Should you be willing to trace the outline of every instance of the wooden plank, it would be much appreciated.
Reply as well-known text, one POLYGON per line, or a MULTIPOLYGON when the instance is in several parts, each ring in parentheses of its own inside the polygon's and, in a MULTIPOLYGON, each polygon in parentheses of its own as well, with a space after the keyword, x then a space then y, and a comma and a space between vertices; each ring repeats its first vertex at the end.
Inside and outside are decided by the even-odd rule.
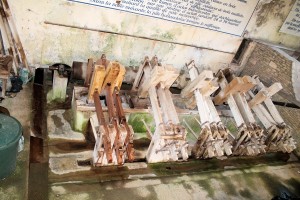
MULTIPOLYGON (((264 102, 273 118, 278 124, 282 124, 283 125, 285 124, 284 121, 281 116, 277 109, 273 103, 270 97, 269 97, 265 99, 264 102)), ((259 80, 259 77, 256 77, 255 80, 257 83, 258 89, 264 89, 266 88, 263 83, 259 80)), ((274 86, 275 89, 271 89, 271 91, 268 91, 272 94, 274 91, 276 94, 276 90, 281 88, 282 88, 282 85, 279 83, 273 83, 277 85, 274 86)), ((279 91, 281 90, 277 90, 279 91)))
POLYGON ((226 99, 228 95, 233 94, 240 92, 246 92, 248 91, 255 86, 255 82, 249 76, 248 76, 241 77, 236 77, 228 84, 224 90, 217 95, 214 99, 214 103, 218 105, 221 105, 226 99))
POLYGON ((233 94, 234 99, 238 107, 243 118, 246 123, 256 123, 256 122, 249 106, 248 105, 244 96, 241 95, 243 94, 238 93, 234 93, 236 94, 233 94))
MULTIPOLYGON (((165 71, 163 67, 161 66, 156 66, 151 69, 151 67, 149 66, 145 66, 144 69, 144 73, 145 73, 144 77, 143 82, 139 88, 138 92, 138 96, 141 98, 146 98, 148 93, 149 88, 153 86, 155 87, 156 86, 160 83, 167 79, 165 76, 165 71)), ((172 74, 171 76, 173 76, 172 74)))
POLYGON ((268 98, 272 96, 282 89, 282 85, 279 83, 274 83, 273 85, 268 88, 263 88, 254 96, 252 100, 248 103, 250 107, 251 108, 256 105, 260 104, 268 98))
MULTIPOLYGON (((200 117, 201 123, 206 123, 210 121, 208 106, 205 101, 204 97, 199 90, 201 89, 196 88, 193 92, 195 96, 196 101, 199 115, 200 117)), ((199 76, 198 77, 198 72, 195 67, 189 69, 189 74, 191 78, 191 82, 199 77, 202 77, 197 80, 200 81, 205 80, 206 77, 212 75, 209 71, 207 71, 200 73, 203 75, 199 76)))
POLYGON ((210 122, 214 122, 218 123, 222 121, 221 120, 217 111, 210 97, 211 96, 207 96, 203 98, 205 99, 203 100, 205 100, 208 107, 208 108, 210 115, 210 122))
POLYGON ((106 74, 105 70, 105 66, 101 65, 96 65, 94 71, 91 82, 88 94, 88 102, 93 102, 93 95, 96 90, 98 90, 99 93, 101 93, 104 80, 106 74))
POLYGON ((270 122, 264 114, 259 107, 259 105, 255 105, 257 106, 252 107, 252 109, 255 113, 266 129, 270 128, 273 124, 270 122))
MULTIPOLYGON (((159 101, 160 106, 161 106, 163 118, 165 124, 172 123, 172 117, 169 112, 168 110, 168 106, 167 105, 173 102, 167 102, 166 95, 165 97, 164 89, 160 86, 158 86, 157 89, 157 94, 159 101)), ((152 100, 151 103, 152 105, 152 100)))
POLYGON ((234 118, 237 125, 237 127, 239 127, 243 124, 245 123, 245 122, 242 116, 234 99, 232 95, 229 95, 227 101, 227 102, 230 107, 230 109, 232 113, 234 118))
POLYGON ((86 74, 84 85, 84 86, 88 87, 90 84, 92 76, 93 70, 93 64, 94 66, 93 59, 91 58, 89 59, 88 60, 86 74))
MULTIPOLYGON (((149 95, 151 103, 152 110, 156 125, 156 129, 159 129, 160 125, 163 123, 163 119, 161 114, 156 91, 155 86, 152 85, 149 89, 149 95)), ((156 130, 154 134, 155 137, 155 134, 159 134, 158 133, 156 130)))
POLYGON ((163 69, 163 79, 162 77, 161 82, 163 82, 164 87, 169 89, 171 86, 175 81, 178 77, 179 75, 179 71, 172 66, 170 65, 164 65, 162 69, 163 69))
POLYGON ((111 62, 106 69, 106 75, 104 79, 103 86, 102 84, 102 89, 103 91, 108 84, 112 86, 114 87, 111 87, 111 90, 113 90, 115 85, 114 83, 116 82, 116 78, 117 78, 121 69, 121 65, 119 63, 115 62, 111 62))
POLYGON ((3 4, 1 2, 1 5, 4 9, 5 13, 4 17, 2 14, 2 16, 4 19, 5 24, 6 23, 8 23, 8 26, 12 35, 14 40, 15 40, 15 45, 17 48, 20 54, 22 62, 25 67, 26 68, 30 70, 28 64, 25 52, 20 39, 19 35, 17 31, 17 29, 13 20, 11 12, 7 0, 2 0, 3 4))
POLYGON ((285 123, 283 119, 277 109, 276 106, 275 106, 270 98, 267 98, 264 102, 266 106, 273 118, 276 122, 277 124, 284 125, 285 123))
POLYGON ((204 97, 205 96, 209 96, 216 91, 219 87, 218 83, 214 81, 210 81, 207 85, 200 89, 200 90, 204 97))
POLYGON ((195 90, 198 89, 200 89, 204 87, 214 78, 213 75, 212 71, 204 70, 199 76, 197 70, 194 68, 189 71, 191 72, 189 73, 195 74, 196 77, 192 77, 191 75, 191 82, 181 91, 181 95, 184 99, 186 97, 195 90), (191 71, 192 70, 192 73, 191 71))
POLYGON ((138 71, 136 75, 136 77, 133 84, 132 89, 133 91, 137 91, 139 86, 140 86, 141 81, 143 77, 144 71, 144 67, 146 66, 150 66, 149 59, 149 57, 145 57, 144 61, 139 67, 138 71))
MULTIPOLYGON (((245 123, 245 122, 236 103, 232 95, 233 94, 229 94, 227 98, 227 102, 229 106, 233 116, 237 125, 237 127, 239 127, 243 124, 245 123)), ((217 75, 219 78, 219 84, 222 90, 224 90, 228 84, 228 83, 222 71, 219 71, 217 75)))
POLYGON ((168 105, 168 111, 170 114, 172 118, 172 120, 174 124, 178 124, 180 123, 176 109, 171 96, 171 92, 169 90, 165 90, 165 94, 167 102, 173 102, 171 103, 166 104, 168 105))

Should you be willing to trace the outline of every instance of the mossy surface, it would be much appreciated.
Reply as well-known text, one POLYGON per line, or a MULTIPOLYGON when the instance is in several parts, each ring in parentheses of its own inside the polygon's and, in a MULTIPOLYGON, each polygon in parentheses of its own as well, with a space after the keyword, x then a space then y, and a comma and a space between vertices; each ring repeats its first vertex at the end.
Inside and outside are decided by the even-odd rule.
POLYGON ((195 141, 198 139, 191 133, 194 132, 197 136, 199 135, 201 131, 201 127, 197 120, 200 121, 199 116, 200 115, 179 115, 179 119, 182 125, 186 128, 187 134, 187 140, 190 141, 195 141), (188 125, 188 126, 186 125, 187 123, 188 125))
POLYGON ((77 111, 74 117, 74 121, 73 128, 74 130, 80 132, 84 132, 86 130, 89 119, 90 118, 86 115, 88 114, 82 113, 84 112, 77 111))
POLYGON ((155 131, 155 125, 154 118, 149 114, 140 113, 136 113, 134 114, 130 114, 128 122, 132 127, 135 133, 146 133, 147 131, 146 127, 143 122, 143 119, 145 122, 149 127, 152 133, 155 131))

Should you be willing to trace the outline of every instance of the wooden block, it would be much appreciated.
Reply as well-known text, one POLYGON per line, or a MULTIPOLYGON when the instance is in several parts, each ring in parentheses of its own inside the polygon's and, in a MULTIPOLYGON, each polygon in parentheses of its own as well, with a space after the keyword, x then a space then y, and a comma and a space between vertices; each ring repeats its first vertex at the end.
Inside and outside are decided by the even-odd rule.
POLYGON ((241 92, 246 92, 248 91, 255 86, 255 82, 254 81, 251 77, 247 76, 242 77, 244 78, 239 77, 235 77, 226 87, 223 91, 224 92, 220 92, 214 99, 215 104, 219 105, 223 103, 230 94, 233 94, 241 92))
MULTIPOLYGON (((108 66, 106 70, 106 75, 102 86, 102 90, 106 88, 105 87, 109 84, 113 86, 119 74, 121 66, 119 63, 115 62, 111 62, 108 66)), ((113 88, 115 87, 110 87, 113 88)))
POLYGON ((243 86, 242 87, 240 90, 240 92, 246 92, 253 88, 256 84, 255 80, 251 77, 249 76, 245 76, 243 77, 242 78, 243 82, 243 86))
POLYGON ((125 75, 126 71, 124 66, 120 64, 120 68, 119 73, 114 82, 114 87, 115 87, 119 88, 117 89, 120 90, 122 83, 123 80, 125 75))
POLYGON ((162 67, 163 71, 163 78, 162 76, 161 80, 163 83, 165 88, 170 88, 171 86, 175 81, 178 77, 179 75, 179 71, 172 66, 170 65, 166 65, 162 67))
POLYGON ((146 98, 148 93, 149 88, 152 86, 156 86, 160 84, 165 88, 169 88, 177 78, 179 76, 179 72, 175 69, 174 69, 170 66, 163 66, 165 67, 159 66, 155 66, 151 69, 150 65, 146 65, 145 67, 144 65, 144 79, 138 90, 138 96, 141 98, 146 98))
POLYGON ((210 81, 214 78, 213 75, 212 71, 204 70, 201 74, 194 79, 192 79, 190 83, 181 91, 181 95, 183 98, 186 97, 195 90, 198 89, 204 88, 210 81))
POLYGON ((143 64, 139 66, 138 73, 137 71, 136 77, 134 81, 132 89, 133 91, 137 91, 139 86, 140 86, 141 81, 143 77, 144 71, 144 67, 146 66, 150 66, 149 59, 148 57, 145 57, 143 64))
POLYGON ((200 90, 204 97, 205 96, 209 96, 216 91, 219 87, 218 83, 214 81, 210 81, 206 86, 200 89, 200 90))
POLYGON ((101 92, 104 80, 106 74, 105 70, 105 66, 101 65, 96 65, 94 71, 91 82, 88 94, 88 100, 89 102, 93 102, 93 95, 96 89, 97 89, 99 93, 101 92))
POLYGON ((266 100, 268 98, 269 98, 275 94, 282 89, 282 85, 279 83, 274 83, 273 85, 268 88, 263 88, 256 94, 252 100, 248 103, 250 107, 251 108, 256 105, 260 104, 266 100))

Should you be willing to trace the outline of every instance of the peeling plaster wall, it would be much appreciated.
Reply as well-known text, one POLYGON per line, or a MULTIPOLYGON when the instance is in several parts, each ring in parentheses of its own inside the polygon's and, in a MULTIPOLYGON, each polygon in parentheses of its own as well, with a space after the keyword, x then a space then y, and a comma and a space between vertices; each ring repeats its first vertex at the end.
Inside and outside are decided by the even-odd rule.
POLYGON ((216 70, 220 68, 228 66, 240 44, 242 38, 199 28, 128 13, 104 8, 56 0, 48 1, 26 0, 11 0, 9 3, 30 65, 38 64, 43 65, 51 64, 57 62, 62 62, 71 65, 74 60, 81 61, 86 61, 88 57, 99 58, 102 53, 106 54, 108 58, 118 60, 126 66, 138 66, 146 55, 151 56, 157 55, 163 63, 173 65, 177 68, 181 68, 193 58, 201 68, 216 70), (145 37, 196 46, 201 48, 150 40, 107 33, 57 26, 44 23, 45 21, 73 26, 85 27, 92 29, 115 32, 119 33, 145 37))
POLYGON ((300 50, 300 37, 278 32, 288 15, 296 0, 261 0, 258 5, 246 29, 244 37, 258 40, 266 42, 277 45, 279 45, 297 50, 300 50))
MULTIPOLYGON (((22 42, 30 65, 46 65, 61 62, 71 65, 73 61, 85 61, 91 57, 97 59, 104 52, 110 60, 118 60, 126 66, 138 66, 145 56, 152 56, 157 55, 164 64, 171 64, 177 68, 181 68, 193 58, 201 69, 211 69, 215 71, 229 65, 243 38, 195 27, 115 10, 81 4, 69 2, 65 0, 10 0, 9 4, 22 42), (195 47, 170 43, 101 32, 101 31, 108 31, 141 37, 145 37, 197 46, 195 47), (45 21, 70 26, 85 27, 91 29, 99 30, 100 32, 59 26, 44 23, 45 21)), ((261 0, 246 30, 245 36, 251 38, 282 45, 296 49, 300 48, 300 38, 278 32, 278 31, 289 12, 295 0, 261 0)))

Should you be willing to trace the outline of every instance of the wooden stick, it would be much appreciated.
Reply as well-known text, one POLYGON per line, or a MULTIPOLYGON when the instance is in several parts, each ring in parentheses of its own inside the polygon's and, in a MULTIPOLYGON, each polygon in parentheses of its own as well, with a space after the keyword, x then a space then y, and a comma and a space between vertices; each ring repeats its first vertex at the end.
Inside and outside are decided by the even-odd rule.
POLYGON ((198 139, 198 136, 196 134, 188 124, 185 120, 184 118, 183 121, 190 131, 195 138, 198 139))
POLYGON ((18 33, 14 22, 12 18, 11 12, 7 0, 2 0, 1 2, 1 6, 3 7, 5 12, 5 16, 1 16, 7 19, 4 21, 8 21, 5 23, 8 23, 10 31, 12 35, 16 42, 16 46, 21 56, 21 58, 22 62, 25 67, 25 68, 29 69, 29 68, 25 52, 23 47, 18 33), (3 5, 2 3, 3 1, 3 5), (4 4, 4 8, 3 6, 4 4))

